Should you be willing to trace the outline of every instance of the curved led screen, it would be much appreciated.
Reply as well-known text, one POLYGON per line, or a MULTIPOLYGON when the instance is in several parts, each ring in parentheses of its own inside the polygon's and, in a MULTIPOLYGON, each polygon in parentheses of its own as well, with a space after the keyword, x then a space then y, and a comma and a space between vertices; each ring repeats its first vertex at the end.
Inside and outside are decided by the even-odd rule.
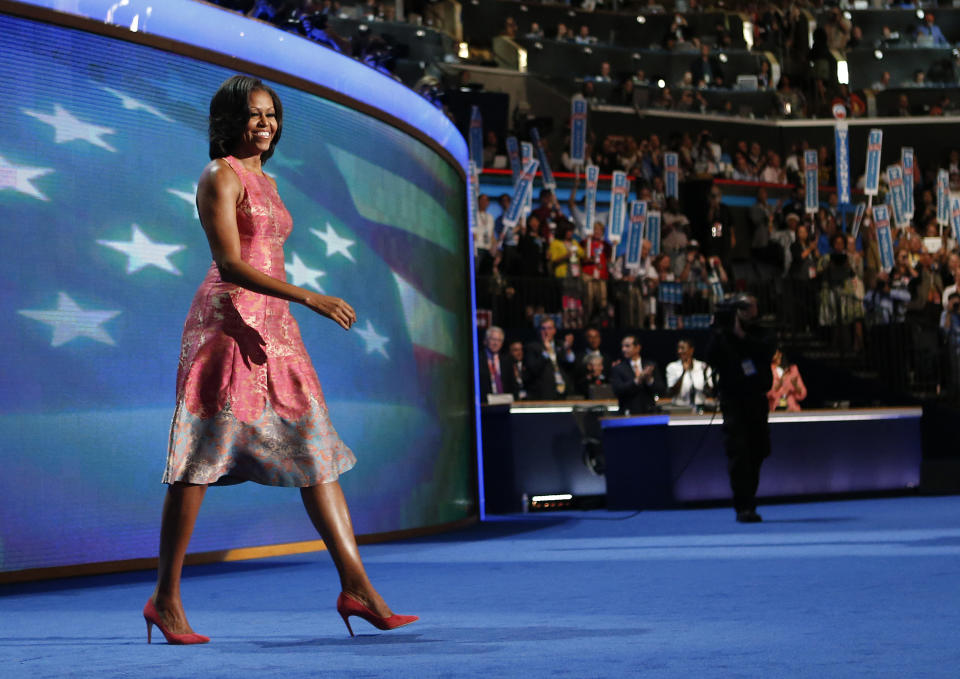
MULTIPOLYGON (((206 112, 211 95, 233 71, 154 47, 27 19, 0 15, 0 76, 7 85, 0 106, 6 132, 0 140, 0 217, 5 238, 0 254, 2 345, 0 517, 0 572, 155 556, 164 486, 160 483, 172 410, 181 330, 187 309, 211 259, 193 204, 197 178, 207 161, 206 112)), ((291 304, 322 383, 334 424, 360 462, 341 479, 359 534, 402 530, 461 519, 474 512, 470 470, 473 445, 472 349, 464 182, 457 170, 426 143, 367 114, 278 82, 270 82, 284 102, 284 137, 267 165, 294 220, 294 231, 285 246, 288 281, 350 300, 360 319, 351 332, 291 304)), ((190 548, 194 552, 316 539, 295 490, 248 485, 209 491, 190 548)))

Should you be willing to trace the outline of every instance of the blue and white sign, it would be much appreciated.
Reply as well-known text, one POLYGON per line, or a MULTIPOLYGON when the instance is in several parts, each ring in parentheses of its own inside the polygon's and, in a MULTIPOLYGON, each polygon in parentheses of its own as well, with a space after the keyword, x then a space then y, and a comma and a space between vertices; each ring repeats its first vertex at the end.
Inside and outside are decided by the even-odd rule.
POLYGON ((849 145, 849 128, 846 120, 836 120, 835 125, 835 148, 837 193, 839 204, 850 204, 850 168, 849 145))
POLYGON ((615 171, 612 176, 611 185, 611 203, 608 229, 610 243, 617 244, 622 240, 627 206, 627 198, 629 190, 629 184, 626 172, 622 171, 615 171))
POLYGON ((586 166, 585 217, 585 223, 584 227, 586 234, 591 234, 596 220, 596 203, 599 175, 599 167, 591 164, 586 166))
POLYGON ((646 201, 632 201, 630 205, 630 211, 629 230, 627 236, 625 263, 629 269, 635 270, 639 268, 640 264, 642 248, 642 243, 645 237, 645 228, 647 205, 646 201))
POLYGON ((939 168, 937 176, 937 221, 940 226, 946 226, 949 222, 950 215, 949 194, 949 174, 947 170, 939 168))
POLYGON ((651 253, 654 255, 659 255, 661 250, 661 213, 658 211, 650 211, 647 216, 646 225, 646 239, 651 242, 651 253))
POLYGON ((878 241, 881 261, 881 267, 888 272, 894 267, 894 255, 889 213, 886 205, 875 205, 872 209, 874 223, 878 241))
MULTIPOLYGON (((534 159, 533 146, 530 142, 521 142, 521 166, 525 169, 532 160, 534 159)), ((531 185, 531 189, 526 194, 524 209, 524 214, 525 216, 531 213, 532 208, 533 189, 531 185)))
POLYGON ((908 220, 905 213, 905 204, 906 200, 903 176, 903 171, 899 164, 894 164, 887 167, 887 175, 890 197, 890 203, 893 208, 893 213, 895 224, 897 228, 905 228, 908 224, 908 220))
POLYGON ((855 208, 855 210, 851 232, 852 237, 856 239, 858 235, 863 219, 865 215, 867 206, 866 203, 858 203, 855 208))
POLYGON ((482 117, 478 106, 472 106, 468 141, 469 147, 469 157, 475 164, 477 168, 483 168, 483 126, 482 117))
POLYGON ((956 241, 960 243, 960 197, 951 197, 950 204, 950 218, 953 236, 956 241))
POLYGON ((818 155, 817 150, 804 150, 804 157, 805 202, 805 213, 812 214, 818 213, 819 205, 819 196, 818 155))
POLYGON ((883 130, 875 128, 870 130, 868 138, 864 194, 868 196, 876 196, 879 192, 879 187, 881 155, 883 130))
POLYGON ((574 97, 571 102, 571 145, 570 152, 571 160, 575 166, 582 166, 586 164, 587 112, 588 108, 586 99, 579 95, 574 97))
POLYGON ((675 152, 666 152, 664 155, 664 173, 665 195, 666 198, 674 197, 679 198, 678 192, 679 178, 679 155, 675 152))
POLYGON ((528 198, 528 194, 532 194, 532 187, 538 164, 537 160, 532 160, 524 168, 518 181, 515 186, 513 195, 510 206, 503 218, 503 223, 506 228, 514 228, 524 213, 524 208, 528 198))
POLYGON ((555 192, 557 186, 546 154, 543 148, 537 128, 531 128, 530 132, 532 144, 536 152, 539 163, 543 187, 551 191, 555 192))
POLYGON ((506 142, 507 153, 510 165, 512 176, 512 182, 515 187, 524 168, 521 159, 519 142, 516 137, 512 136, 508 136, 506 142))
POLYGON ((902 147, 901 154, 901 165, 903 173, 903 179, 905 202, 905 215, 908 220, 912 219, 914 215, 914 184, 915 162, 914 150, 910 147, 902 147))

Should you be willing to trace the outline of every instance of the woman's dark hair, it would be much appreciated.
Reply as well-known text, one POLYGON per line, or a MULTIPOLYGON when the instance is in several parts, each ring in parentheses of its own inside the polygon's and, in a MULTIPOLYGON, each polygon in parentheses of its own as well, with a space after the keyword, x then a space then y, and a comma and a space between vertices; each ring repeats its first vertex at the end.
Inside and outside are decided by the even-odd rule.
POLYGON ((277 94, 260 80, 249 76, 235 75, 226 80, 211 99, 209 117, 209 155, 211 159, 222 158, 231 154, 240 140, 250 117, 249 98, 252 92, 263 91, 270 95, 274 106, 277 123, 277 130, 272 139, 269 149, 261 154, 261 163, 265 163, 272 155, 281 136, 283 124, 283 114, 282 105, 277 94))

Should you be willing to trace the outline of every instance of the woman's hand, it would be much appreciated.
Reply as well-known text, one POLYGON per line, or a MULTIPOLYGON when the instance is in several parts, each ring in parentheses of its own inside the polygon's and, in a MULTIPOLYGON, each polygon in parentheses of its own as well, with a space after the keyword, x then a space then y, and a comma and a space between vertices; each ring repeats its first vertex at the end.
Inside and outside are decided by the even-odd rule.
POLYGON ((347 330, 356 322, 356 312, 347 302, 342 299, 335 297, 311 293, 304 301, 304 305, 316 312, 334 321, 342 327, 347 330))

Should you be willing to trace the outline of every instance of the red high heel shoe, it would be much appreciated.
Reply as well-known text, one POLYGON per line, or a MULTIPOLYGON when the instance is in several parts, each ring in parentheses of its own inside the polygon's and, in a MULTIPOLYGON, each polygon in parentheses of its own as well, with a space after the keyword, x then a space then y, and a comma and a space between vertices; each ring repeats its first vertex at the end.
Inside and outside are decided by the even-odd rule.
POLYGON ((195 633, 177 634, 168 631, 164 626, 156 609, 152 599, 148 599, 143 610, 143 615, 147 625, 147 629, 148 643, 151 643, 152 625, 156 625, 166 639, 168 644, 177 645, 185 645, 206 643, 210 641, 209 637, 195 633))
POLYGON ((346 625, 352 637, 354 634, 348 619, 351 616, 361 617, 375 627, 381 630, 389 630, 410 624, 419 619, 418 616, 394 614, 388 617, 379 616, 349 594, 341 592, 338 598, 336 606, 338 612, 346 625))

